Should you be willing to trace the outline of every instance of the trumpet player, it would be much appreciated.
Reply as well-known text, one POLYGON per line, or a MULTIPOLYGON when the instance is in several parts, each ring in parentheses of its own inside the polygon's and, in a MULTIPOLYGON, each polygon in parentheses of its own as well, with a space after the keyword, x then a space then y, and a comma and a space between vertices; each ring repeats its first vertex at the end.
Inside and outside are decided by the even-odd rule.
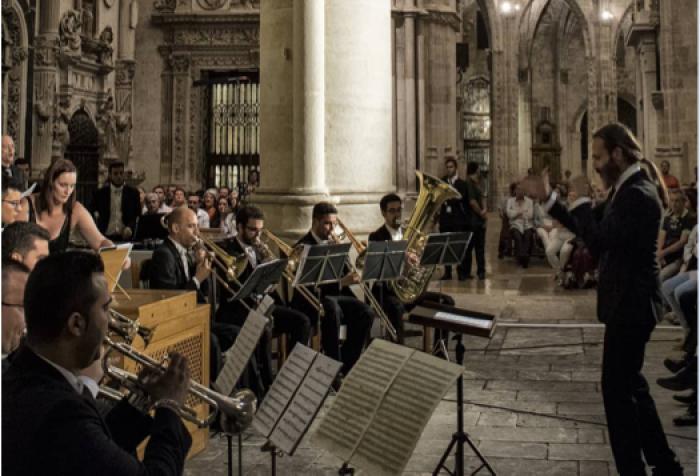
MULTIPOLYGON (((247 266, 238 278, 240 282, 244 282, 258 265, 272 258, 269 250, 260 240, 260 236, 264 228, 264 214, 260 208, 251 205, 240 208, 236 216, 237 236, 227 240, 223 246, 225 251, 230 255, 235 256, 245 255, 247 259, 247 266)), ((283 333, 289 335, 289 350, 298 342, 308 345, 311 334, 311 329, 315 328, 317 319, 315 314, 306 314, 300 311, 285 306, 279 294, 275 291, 271 296, 276 302, 272 310, 273 328, 274 332, 283 333)), ((217 315, 217 320, 235 325, 242 326, 248 313, 247 309, 241 302, 222 302, 217 315)), ((267 344, 268 340, 262 341, 258 349, 258 359, 264 389, 268 388, 272 381, 272 367, 271 350, 267 344)), ((254 307, 255 303, 248 298, 247 303, 248 307, 254 307)))
MULTIPOLYGON (((343 362, 342 374, 346 375, 360 357, 364 343, 368 335, 375 315, 370 306, 359 300, 352 293, 348 286, 360 283, 360 276, 355 272, 350 272, 346 265, 346 274, 338 284, 333 283, 320 286, 321 301, 324 309, 324 316, 321 320, 321 337, 323 350, 330 357, 343 362), (347 334, 342 347, 339 342, 339 331, 341 324, 347 325, 347 334)), ((331 203, 321 202, 314 206, 312 212, 312 225, 310 230, 296 245, 311 245, 328 243, 332 238, 332 234, 337 222, 337 209, 331 203)), ((292 305, 297 309, 305 310, 309 315, 313 312, 308 302, 295 293, 292 305)))
MULTIPOLYGON (((421 302, 428 301, 454 306, 454 301, 450 296, 441 293, 426 291, 414 302, 409 305, 404 304, 396 295, 387 283, 376 283, 373 292, 378 301, 382 304, 382 308, 397 331, 399 343, 404 343, 404 332, 403 315, 421 302)), ((391 193, 381 198, 379 206, 385 222, 376 230, 369 234, 368 241, 399 241, 403 239, 403 231, 401 227, 401 219, 403 208, 403 201, 397 194, 391 193)), ((419 258, 414 253, 406 252, 406 265, 418 265, 419 258)), ((440 331, 436 331, 436 339, 440 331)))
POLYGON ((24 302, 27 327, 26 339, 9 368, 2 376, 2 428, 6 436, 2 441, 3 475, 69 474, 73 475, 182 474, 186 455, 191 445, 189 433, 174 409, 183 404, 188 391, 189 379, 186 358, 176 354, 172 356, 167 371, 150 376, 141 382, 147 398, 154 403, 155 413, 153 418, 132 406, 128 399, 123 399, 103 419, 98 410, 92 395, 78 376, 80 370, 90 366, 100 357, 100 350, 108 327, 110 296, 101 259, 96 254, 77 251, 70 251, 50 256, 39 262, 27 282, 24 302), (142 462, 134 456, 137 445, 149 435, 150 439, 142 462))

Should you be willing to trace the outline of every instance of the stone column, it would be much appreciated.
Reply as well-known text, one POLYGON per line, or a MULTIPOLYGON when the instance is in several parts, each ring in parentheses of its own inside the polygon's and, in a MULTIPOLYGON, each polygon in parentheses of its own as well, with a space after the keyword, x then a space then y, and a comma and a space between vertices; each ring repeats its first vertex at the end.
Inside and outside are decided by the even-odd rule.
POLYGON ((134 60, 136 27, 138 20, 138 0, 122 0, 119 5, 119 26, 118 59, 115 66, 115 92, 117 127, 117 152, 120 160, 126 163, 127 169, 131 169, 132 155, 131 135, 133 111, 133 81, 136 64, 134 60))
POLYGON ((53 0, 41 0, 39 7, 39 31, 34 44, 34 83, 33 87, 34 95, 32 154, 33 161, 32 168, 38 173, 46 169, 50 165, 53 154, 54 132, 60 131, 64 134, 63 139, 66 143, 68 139, 67 118, 57 124, 58 130, 54 129, 54 115, 57 109, 56 98, 57 65, 58 45, 58 31, 60 16, 60 2, 53 0))
POLYGON ((345 0, 269 0, 261 3, 261 166, 262 186, 254 201, 264 208, 271 229, 285 236, 297 236, 309 229, 312 206, 320 200, 329 200, 337 204, 344 221, 356 232, 363 233, 375 228, 381 220, 377 204, 381 195, 393 189, 391 167, 391 67, 390 6, 388 0, 358 0, 350 3, 345 0))
POLYGON ((639 43, 637 50, 638 56, 638 65, 641 75, 641 91, 638 91, 638 97, 643 98, 644 109, 643 126, 645 132, 644 137, 644 154, 651 158, 657 144, 657 115, 656 110, 653 104, 652 95, 657 89, 656 80, 657 73, 656 68, 656 41, 650 38, 639 43))

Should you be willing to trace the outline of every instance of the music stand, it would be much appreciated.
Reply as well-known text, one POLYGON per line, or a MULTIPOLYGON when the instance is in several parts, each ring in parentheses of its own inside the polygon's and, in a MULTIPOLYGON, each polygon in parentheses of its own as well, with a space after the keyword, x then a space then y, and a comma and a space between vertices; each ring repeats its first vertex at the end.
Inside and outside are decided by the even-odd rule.
MULTIPOLYGON (((460 310, 457 312, 451 307, 433 303, 425 302, 421 306, 434 313, 434 317, 420 316, 419 322, 442 330, 455 332, 456 348, 456 363, 462 366, 465 352, 465 348, 462 342, 462 334, 466 333, 487 338, 491 336, 495 328, 495 323, 493 315, 473 311, 460 310), (480 323, 475 325, 475 321, 484 321, 480 323)), ((471 475, 477 474, 484 467, 494 476, 496 475, 495 471, 464 430, 464 416, 463 373, 457 378, 457 430, 452 436, 451 442, 446 449, 432 475, 437 476, 443 468, 452 476, 464 476, 464 447, 465 441, 482 463, 471 475), (450 471, 445 464, 452 450, 456 444, 455 461, 455 471, 450 471)))
MULTIPOLYGON (((420 263, 421 266, 448 266, 461 264, 463 258, 466 252, 470 240, 472 236, 472 232, 453 232, 449 233, 429 234, 424 248, 420 263)), ((448 347, 446 340, 446 335, 441 332, 440 337, 434 345, 432 354, 442 353, 445 359, 449 361, 448 347)), ((441 295, 442 293, 442 279, 439 283, 441 295)))
POLYGON ((305 245, 300 260, 296 275, 293 284, 294 287, 301 285, 312 285, 317 288, 319 285, 337 282, 344 276, 346 259, 352 243, 344 243, 342 244, 329 244, 305 245))
MULTIPOLYGON (((401 276, 405 259, 405 255, 408 243, 405 239, 400 241, 383 241, 369 242, 366 249, 364 265, 361 280, 363 282, 385 282, 395 280, 401 276)), ((380 287, 380 307, 383 307, 383 287, 380 287)), ((380 323, 384 329, 392 323, 384 322, 380 319, 380 323)), ((371 293, 371 286, 367 286, 367 290, 371 293)), ((373 296, 367 298, 373 300, 373 296)))
POLYGON ((241 286, 235 295, 231 296, 228 300, 230 302, 236 300, 242 301, 248 297, 253 297, 257 302, 260 296, 266 294, 270 287, 276 285, 279 281, 288 263, 288 259, 277 259, 259 265, 255 268, 248 278, 241 286))

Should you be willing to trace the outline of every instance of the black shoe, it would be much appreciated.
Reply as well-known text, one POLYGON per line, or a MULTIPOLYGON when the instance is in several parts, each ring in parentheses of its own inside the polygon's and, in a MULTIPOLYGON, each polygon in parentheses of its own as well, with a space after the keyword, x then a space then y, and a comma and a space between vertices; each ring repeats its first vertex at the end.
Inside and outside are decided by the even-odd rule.
POLYGON ((674 359, 666 358, 663 363, 666 368, 671 372, 675 374, 687 366, 688 362, 684 359, 677 359, 679 360, 674 359))
POLYGON ((694 392, 688 395, 673 395, 674 400, 687 405, 698 402, 697 401, 697 396, 696 392, 694 392))
POLYGON ((468 274, 466 275, 460 275, 458 278, 459 282, 460 281, 470 280, 473 279, 473 275, 468 274))
POLYGON ((683 476, 683 468, 680 464, 676 459, 669 464, 664 466, 657 466, 653 468, 652 472, 652 476, 683 476))
POLYGON ((439 279, 442 280, 452 280, 452 275, 447 273, 446 273, 439 279))
POLYGON ((680 416, 674 418, 673 421, 674 425, 679 426, 697 426, 697 414, 689 410, 686 413, 680 416))
POLYGON ((485 273, 478 273, 478 279, 481 281, 485 280, 485 273))
POLYGON ((676 391, 684 391, 693 388, 696 382, 696 376, 689 370, 690 366, 688 366, 672 377, 657 379, 657 384, 666 389, 676 391))

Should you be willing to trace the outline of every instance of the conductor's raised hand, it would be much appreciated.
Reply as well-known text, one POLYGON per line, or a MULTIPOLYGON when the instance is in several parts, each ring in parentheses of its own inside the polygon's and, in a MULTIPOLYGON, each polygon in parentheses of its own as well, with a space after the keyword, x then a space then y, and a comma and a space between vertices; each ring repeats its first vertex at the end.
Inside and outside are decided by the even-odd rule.
POLYGON ((540 201, 544 201, 549 197, 551 190, 549 179, 549 169, 545 167, 541 172, 540 176, 534 175, 527 176, 521 181, 520 185, 527 196, 533 197, 540 201))
POLYGON ((583 175, 580 175, 570 180, 569 186, 571 191, 575 192, 577 197, 588 197, 590 194, 590 185, 587 177, 583 175))

